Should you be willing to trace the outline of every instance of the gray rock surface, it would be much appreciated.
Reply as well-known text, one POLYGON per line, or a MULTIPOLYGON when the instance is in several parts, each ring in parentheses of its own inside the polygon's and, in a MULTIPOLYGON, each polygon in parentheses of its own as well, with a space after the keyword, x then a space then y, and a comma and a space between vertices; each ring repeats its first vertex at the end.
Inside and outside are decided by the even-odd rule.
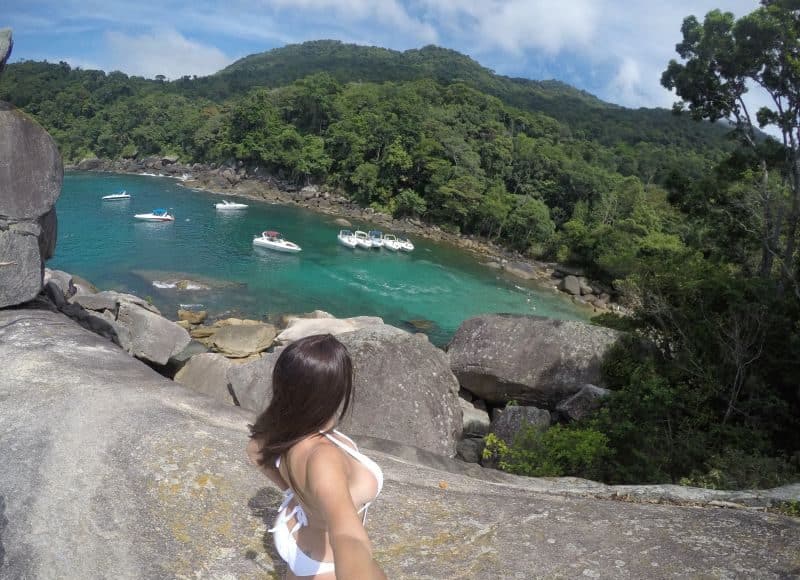
MULTIPOLYGON (((462 430, 462 417, 457 395, 458 385, 449 368, 446 354, 429 343, 425 337, 414 335, 387 325, 378 325, 338 335, 338 339, 348 348, 355 367, 355 398, 352 412, 343 424, 343 430, 356 435, 366 435, 409 444, 431 452, 452 457, 462 430)), ((271 397, 271 376, 278 353, 271 353, 260 360, 229 370, 228 377, 233 391, 242 406, 258 412, 265 408, 271 397)))
POLYGON ((99 311, 108 310, 116 312, 120 304, 125 303, 132 305, 138 306, 155 314, 161 315, 159 310, 154 306, 143 299, 135 295, 113 291, 104 291, 88 294, 80 293, 73 298, 72 302, 81 305, 84 309, 99 311))
POLYGON ((242 407, 257 414, 267 408, 272 396, 272 382, 271 378, 273 370, 281 349, 277 349, 273 352, 264 354, 259 360, 249 363, 231 366, 227 374, 227 378, 236 403, 242 407))
POLYGON ((602 399, 610 394, 609 390, 590 384, 586 384, 581 387, 580 391, 556 405, 556 411, 563 417, 575 421, 579 420, 585 417, 590 413, 600 407, 602 403, 602 399))
MULTIPOLYGON (((62 315, 45 311, 0 310, 0 464, 14 469, 0 469, 0 578, 160 579, 167 578, 279 578, 286 570, 276 557, 268 531, 281 498, 277 490, 246 461, 244 450, 251 413, 221 404, 171 382, 62 315)), ((778 499, 800 499, 800 485, 763 492, 717 492, 674 486, 613 487, 571 478, 521 478, 438 457, 389 442, 357 438, 385 472, 384 491, 370 509, 367 525, 376 556, 390 578, 699 578, 792 578, 800 574, 800 521, 763 511, 611 501, 596 498, 632 497, 650 501, 681 498, 696 504, 730 500, 756 504, 778 499)))
POLYGON ((413 335, 388 325, 363 328, 337 337, 347 348, 353 360, 355 379, 355 410, 344 422, 343 429, 357 435, 366 435, 406 443, 434 453, 451 457, 455 455, 455 446, 462 434, 462 414, 458 399, 458 383, 449 368, 449 362, 445 353, 431 344, 424 335, 413 335))
POLYGON ((579 296, 581 293, 581 285, 579 280, 576 276, 570 275, 566 275, 562 280, 560 284, 560 289, 574 296, 579 296))
POLYGON ((0 158, 4 161, 0 166, 0 216, 16 220, 27 220, 34 221, 49 212, 60 194, 63 177, 63 167, 59 151, 55 143, 43 128, 22 112, 2 102, 0 106, 0 158))
POLYGON ((203 353, 192 356, 189 360, 176 374, 174 380, 178 383, 211 397, 223 403, 233 405, 234 401, 228 386, 227 372, 234 363, 224 356, 216 353, 203 353))
POLYGON ((44 273, 44 283, 52 282, 54 284, 60 289, 63 298, 68 299, 75 295, 78 290, 72 275, 64 271, 45 268, 44 273))
POLYGON ((551 418, 549 411, 529 406, 509 406, 504 409, 497 410, 491 425, 491 432, 509 444, 513 443, 516 436, 524 426, 530 425, 540 430, 545 430, 550 426, 551 418))
POLYGON ((460 326, 448 347, 452 370, 463 388, 487 401, 498 404, 513 400, 519 403, 551 409, 559 402, 577 392, 583 383, 600 384, 600 361, 607 350, 620 336, 616 331, 576 321, 563 321, 534 316, 512 315, 485 315, 469 319, 460 326))
MULTIPOLYGON (((0 308, 23 303, 33 299, 43 288, 43 262, 54 253, 57 224, 54 204, 61 190, 63 170, 60 154, 54 142, 45 130, 23 113, 0 101, 0 308)), ((11 50, 9 45, 3 49, 0 39, 0 52, 11 50)), ((2 36, 10 46, 10 34, 2 36)))
POLYGON ((22 303, 31 300, 41 291, 43 284, 42 260, 39 249, 37 237, 33 235, 22 235, 10 230, 0 230, 0 307, 22 303))
POLYGON ((341 319, 337 319, 322 311, 323 316, 317 316, 313 318, 299 317, 290 317, 286 318, 287 327, 278 335, 276 340, 281 344, 287 344, 310 335, 323 334, 328 334, 336 335, 374 326, 383 325, 383 320, 377 317, 363 316, 341 319))
POLYGON ((229 357, 240 358, 265 351, 272 345, 277 333, 275 327, 269 324, 254 324, 252 325, 233 325, 220 328, 213 336, 213 344, 219 351, 229 357))
POLYGON ((468 437, 458 442, 457 447, 457 456, 464 461, 468 463, 479 463, 482 458, 482 453, 485 446, 484 438, 472 437, 468 437))
POLYGON ((463 433, 469 435, 484 435, 488 433, 490 429, 490 419, 488 413, 484 410, 476 408, 472 403, 459 397, 459 403, 461 407, 463 415, 462 425, 463 423, 463 433))
POLYGON ((181 352, 189 343, 191 339, 187 331, 173 322, 166 319, 137 305, 126 302, 120 302, 116 319, 116 323, 129 331, 129 336, 125 337, 121 336, 120 346, 135 357, 150 361, 162 365, 166 364, 171 357, 181 352))
POLYGON ((13 48, 13 38, 11 29, 7 28, 0 29, 0 74, 2 74, 3 69, 9 57, 13 48))

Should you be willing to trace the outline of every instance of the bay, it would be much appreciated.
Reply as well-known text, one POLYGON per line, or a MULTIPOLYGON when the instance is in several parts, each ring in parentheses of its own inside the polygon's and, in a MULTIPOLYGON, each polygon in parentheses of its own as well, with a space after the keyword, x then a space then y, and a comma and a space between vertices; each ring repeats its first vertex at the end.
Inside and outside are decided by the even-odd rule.
MULTIPOLYGON (((544 289, 509 278, 477 262, 473 256, 453 246, 417 238, 413 253, 392 253, 386 250, 350 250, 337 243, 338 228, 330 217, 297 207, 246 200, 250 207, 242 212, 219 212, 212 205, 222 199, 219 195, 190 189, 170 178, 102 173, 67 172, 57 208, 59 223, 57 250, 47 266, 82 276, 102 289, 114 289, 149 298, 167 317, 174 317, 180 305, 208 309, 211 316, 237 316, 257 319, 320 309, 339 317, 363 315, 378 316, 394 326, 425 332, 435 344, 445 345, 462 321, 478 314, 498 312, 532 314, 562 319, 585 320, 587 316, 562 297, 544 289), (304 249, 300 254, 284 254, 252 246, 253 235, 274 228, 304 249), (175 223, 150 223, 133 220, 133 215, 161 207, 173 209, 175 223), (101 202, 101 196, 124 190, 133 196, 128 202, 101 202), (191 280, 187 289, 176 282, 191 280)), ((369 224, 353 224, 368 230, 369 224)))

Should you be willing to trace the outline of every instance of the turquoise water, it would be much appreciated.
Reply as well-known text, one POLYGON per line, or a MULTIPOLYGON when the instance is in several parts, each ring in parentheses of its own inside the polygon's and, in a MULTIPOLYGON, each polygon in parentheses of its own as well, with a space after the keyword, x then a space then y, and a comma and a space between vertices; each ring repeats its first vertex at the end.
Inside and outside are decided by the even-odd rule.
MULTIPOLYGON (((338 227, 332 223, 333 218, 295 207, 245 200, 251 207, 241 212, 217 212, 212 204, 221 200, 219 195, 192 190, 169 178, 75 172, 66 174, 62 194, 57 204, 59 227, 56 253, 47 266, 80 275, 103 289, 117 289, 150 298, 165 315, 173 317, 180 305, 201 305, 213 316, 239 316, 251 318, 273 318, 281 314, 325 310, 337 316, 380 315, 388 323, 412 330, 412 321, 437 344, 445 344, 464 319, 483 313, 527 313, 566 319, 586 319, 562 298, 500 275, 496 271, 481 265, 466 252, 445 244, 413 238, 417 250, 411 253, 392 253, 386 250, 351 250, 337 244, 338 227), (253 235, 267 229, 275 229, 304 249, 300 254, 285 254, 251 246, 253 235), (156 207, 173 208, 175 223, 150 223, 133 220, 133 214, 148 212, 156 207), (100 197, 126 189, 132 196, 130 201, 101 202, 100 197), (198 290, 174 288, 176 280, 198 281, 198 290)), ((369 224, 353 224, 367 231, 369 224)))

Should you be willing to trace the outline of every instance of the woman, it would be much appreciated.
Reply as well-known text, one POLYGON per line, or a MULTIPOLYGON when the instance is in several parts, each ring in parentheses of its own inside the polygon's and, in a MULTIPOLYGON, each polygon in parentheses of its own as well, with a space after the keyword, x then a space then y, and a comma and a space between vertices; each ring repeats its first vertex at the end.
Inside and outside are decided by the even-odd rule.
POLYGON ((270 404, 251 427, 251 440, 247 448, 248 456, 266 476, 284 491, 284 499, 272 530, 277 550, 288 566, 287 578, 348 579, 385 579, 384 575, 372 558, 371 546, 364 527, 368 507, 380 492, 383 482, 382 472, 376 464, 359 452, 352 440, 335 430, 336 423, 347 413, 352 397, 352 362, 344 346, 331 335, 314 335, 294 342, 282 351, 275 365, 272 378, 273 395, 270 404))

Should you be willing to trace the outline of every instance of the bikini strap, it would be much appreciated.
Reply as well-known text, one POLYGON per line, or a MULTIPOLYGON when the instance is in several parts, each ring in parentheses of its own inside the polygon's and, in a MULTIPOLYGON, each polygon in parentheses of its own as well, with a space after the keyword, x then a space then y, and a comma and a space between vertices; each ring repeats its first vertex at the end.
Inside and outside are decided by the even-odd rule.
MULTIPOLYGON (((350 447, 328 433, 322 433, 338 447, 342 449, 371 472, 375 478, 377 483, 377 490, 378 494, 382 491, 383 483, 383 475, 381 469, 375 462, 355 448, 350 447)), ((347 436, 338 431, 334 430, 336 434, 340 435, 349 441, 355 446, 356 444, 347 436)))

